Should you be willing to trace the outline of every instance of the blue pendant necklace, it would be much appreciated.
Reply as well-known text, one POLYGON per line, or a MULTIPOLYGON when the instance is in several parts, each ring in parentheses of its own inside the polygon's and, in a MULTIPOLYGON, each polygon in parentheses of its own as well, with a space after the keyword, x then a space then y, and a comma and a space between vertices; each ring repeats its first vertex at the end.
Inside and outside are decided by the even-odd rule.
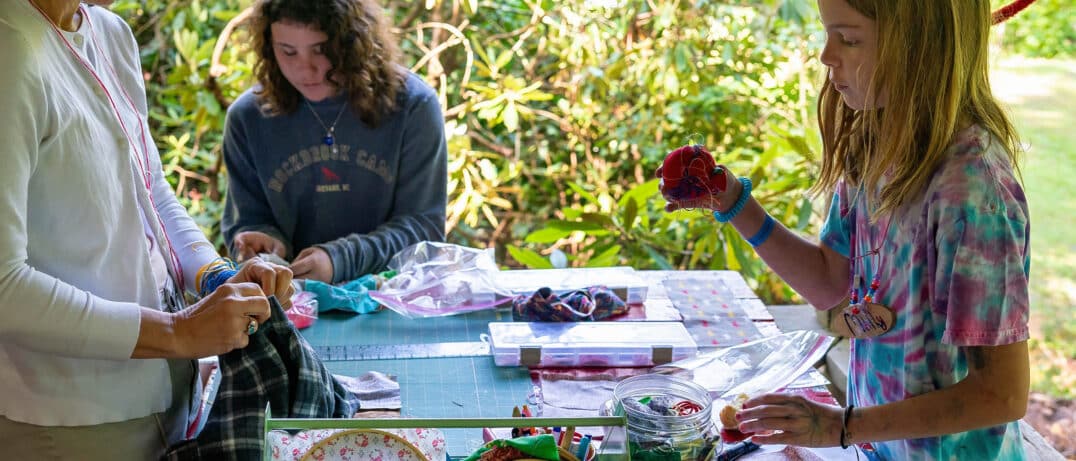
POLYGON ((339 152, 335 142, 335 128, 348 104, 346 101, 343 103, 337 115, 332 124, 327 126, 313 106, 310 104, 309 100, 304 100, 304 101, 319 123, 325 131, 325 135, 322 139, 323 144, 331 147, 332 151, 335 154, 339 152))

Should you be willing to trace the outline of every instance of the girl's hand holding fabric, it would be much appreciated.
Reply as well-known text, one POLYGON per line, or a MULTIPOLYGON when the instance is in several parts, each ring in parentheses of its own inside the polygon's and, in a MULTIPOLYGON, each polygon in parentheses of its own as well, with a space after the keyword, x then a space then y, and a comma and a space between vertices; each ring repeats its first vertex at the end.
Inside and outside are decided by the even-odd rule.
POLYGON ((743 404, 743 409, 737 413, 736 418, 740 421, 739 430, 745 433, 755 433, 752 439, 756 444, 786 444, 807 447, 828 447, 840 445, 843 410, 839 407, 816 403, 799 396, 776 394, 767 394, 750 399, 743 404))
POLYGON ((248 327, 252 318, 260 324, 268 320, 270 313, 269 304, 265 295, 256 283, 225 283, 210 294, 190 307, 174 314, 175 351, 178 357, 191 358, 199 358, 223 354, 235 349, 246 347, 249 341, 248 327))
POLYGON ((332 259, 326 251, 317 247, 309 247, 300 252, 290 266, 294 273, 294 277, 300 279, 305 279, 316 280, 327 283, 333 283, 334 269, 332 259))
POLYGON ((692 209, 701 208, 716 211, 726 211, 733 206, 739 197, 743 187, 734 175, 723 165, 718 165, 725 177, 726 188, 722 190, 711 190, 709 194, 697 198, 685 199, 676 196, 665 182, 664 174, 664 166, 657 169, 655 175, 662 180, 659 186, 662 195, 668 202, 665 208, 667 212, 683 209, 692 209))
POLYGON ((236 274, 228 280, 228 283, 243 283, 248 282, 258 284, 265 296, 275 295, 285 310, 291 308, 291 296, 296 292, 291 282, 293 277, 292 272, 289 268, 267 262, 255 256, 243 263, 236 274))
POLYGON ((252 231, 246 231, 235 235, 233 244, 236 250, 235 258, 240 262, 245 261, 261 253, 272 253, 284 259, 286 252, 286 247, 283 242, 269 235, 262 232, 252 231))

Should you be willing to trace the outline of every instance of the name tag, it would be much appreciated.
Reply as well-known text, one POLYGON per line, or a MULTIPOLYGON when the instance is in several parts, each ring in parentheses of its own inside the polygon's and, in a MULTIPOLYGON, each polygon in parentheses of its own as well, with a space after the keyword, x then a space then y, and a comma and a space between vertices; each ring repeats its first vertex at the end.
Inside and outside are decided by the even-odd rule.
POLYGON ((877 303, 861 303, 854 305, 848 305, 831 314, 829 324, 829 329, 840 336, 859 338, 869 338, 881 335, 891 330, 895 320, 895 313, 891 308, 877 303))

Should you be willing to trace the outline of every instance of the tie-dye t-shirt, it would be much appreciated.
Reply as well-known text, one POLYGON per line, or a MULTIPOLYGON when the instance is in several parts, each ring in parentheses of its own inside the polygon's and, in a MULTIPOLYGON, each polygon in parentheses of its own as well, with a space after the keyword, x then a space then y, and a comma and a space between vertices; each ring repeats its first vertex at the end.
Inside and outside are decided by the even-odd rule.
MULTIPOLYGON (((869 283, 877 266, 881 269, 875 301, 894 309, 896 318, 891 331, 874 338, 851 341, 851 364, 848 379, 848 403, 861 407, 895 402, 950 386, 966 378, 968 370, 962 347, 1016 343, 1028 339, 1029 216, 1025 196, 1008 161, 1004 146, 978 125, 959 132, 944 161, 920 197, 891 219, 870 224, 865 198, 843 184, 838 185, 821 237, 822 243, 847 257, 855 244, 855 255, 866 255, 872 248, 880 248, 879 255, 856 259, 856 271, 869 283)), ((945 436, 873 444, 886 460, 1015 460, 1025 458, 1017 421, 1003 425, 945 436)))

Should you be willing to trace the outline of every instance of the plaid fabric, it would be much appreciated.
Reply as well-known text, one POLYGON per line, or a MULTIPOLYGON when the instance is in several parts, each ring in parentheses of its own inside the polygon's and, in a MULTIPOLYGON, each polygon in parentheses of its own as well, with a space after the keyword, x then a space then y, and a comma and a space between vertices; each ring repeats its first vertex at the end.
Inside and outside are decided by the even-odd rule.
POLYGON ((560 322, 601 320, 616 315, 626 313, 628 309, 626 304, 614 293, 604 286, 592 286, 582 290, 576 290, 561 296, 557 294, 547 287, 541 288, 529 296, 520 295, 513 299, 513 320, 518 321, 541 321, 560 322))
POLYGON ((274 417, 303 418, 350 418, 359 408, 359 399, 348 392, 333 378, 310 346, 289 321, 277 300, 270 296, 272 316, 251 338, 248 346, 220 356, 221 383, 205 427, 197 438, 180 443, 170 448, 162 459, 175 461, 190 460, 254 461, 262 459, 264 442, 264 410, 268 402, 274 417))

